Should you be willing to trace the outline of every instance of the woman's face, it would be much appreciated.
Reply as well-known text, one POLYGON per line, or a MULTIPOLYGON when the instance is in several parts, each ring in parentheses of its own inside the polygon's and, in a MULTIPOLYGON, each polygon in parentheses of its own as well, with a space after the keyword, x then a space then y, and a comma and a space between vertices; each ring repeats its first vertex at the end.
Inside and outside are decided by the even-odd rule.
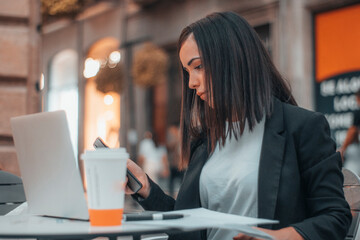
POLYGON ((193 34, 191 34, 183 44, 180 50, 179 55, 182 66, 184 70, 188 73, 189 77, 189 88, 196 90, 196 94, 204 101, 208 101, 208 96, 206 88, 205 79, 205 73, 200 57, 199 51, 193 34))

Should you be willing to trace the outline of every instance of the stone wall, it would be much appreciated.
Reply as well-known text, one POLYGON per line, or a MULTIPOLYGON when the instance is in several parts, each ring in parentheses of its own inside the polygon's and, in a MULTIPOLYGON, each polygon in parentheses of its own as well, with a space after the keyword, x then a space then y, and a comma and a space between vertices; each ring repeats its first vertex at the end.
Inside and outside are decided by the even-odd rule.
POLYGON ((5 170, 20 176, 20 173, 17 162, 10 124, 10 118, 16 116, 37 112, 39 111, 39 95, 36 89, 36 84, 40 78, 40 61, 39 56, 40 36, 37 30, 40 20, 40 12, 39 1, 33 0, 13 0, 11 1, 0 1, 0 98, 0 169, 5 170))

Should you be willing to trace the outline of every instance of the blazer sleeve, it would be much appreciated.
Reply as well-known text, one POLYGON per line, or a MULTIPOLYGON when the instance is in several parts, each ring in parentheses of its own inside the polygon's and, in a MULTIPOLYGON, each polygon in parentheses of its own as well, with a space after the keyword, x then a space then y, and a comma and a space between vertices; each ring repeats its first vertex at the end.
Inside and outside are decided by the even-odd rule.
POLYGON ((328 123, 324 116, 318 112, 310 116, 304 125, 300 133, 298 153, 299 165, 303 188, 305 192, 305 199, 308 216, 304 221, 291 225, 306 239, 344 239, 348 231, 352 218, 350 211, 349 206, 344 197, 343 188, 343 176, 341 170, 342 164, 340 155, 336 150, 336 146, 330 135, 330 131, 328 123))
POLYGON ((145 210, 158 211, 169 211, 174 210, 175 200, 171 197, 168 195, 166 195, 160 187, 148 177, 149 182, 151 187, 149 196, 145 199, 143 198, 138 194, 134 194, 133 193, 132 198, 140 204, 145 210))

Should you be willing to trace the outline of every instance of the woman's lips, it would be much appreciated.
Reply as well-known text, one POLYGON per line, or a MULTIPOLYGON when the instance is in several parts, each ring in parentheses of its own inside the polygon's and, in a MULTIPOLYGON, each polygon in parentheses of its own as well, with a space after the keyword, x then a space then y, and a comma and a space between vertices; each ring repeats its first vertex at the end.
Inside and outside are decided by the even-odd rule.
POLYGON ((197 93, 198 96, 203 100, 207 99, 206 98, 206 94, 204 92, 202 93, 197 93))

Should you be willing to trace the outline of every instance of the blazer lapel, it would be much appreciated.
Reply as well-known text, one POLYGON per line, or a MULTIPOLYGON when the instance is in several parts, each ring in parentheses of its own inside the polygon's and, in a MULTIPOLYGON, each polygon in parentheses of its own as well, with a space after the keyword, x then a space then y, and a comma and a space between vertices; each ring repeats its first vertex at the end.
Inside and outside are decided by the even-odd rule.
POLYGON ((283 161, 285 142, 283 120, 283 107, 281 102, 275 98, 274 101, 274 107, 272 116, 266 120, 260 159, 259 171, 258 190, 258 217, 261 218, 274 219, 279 187, 281 171, 283 161))

